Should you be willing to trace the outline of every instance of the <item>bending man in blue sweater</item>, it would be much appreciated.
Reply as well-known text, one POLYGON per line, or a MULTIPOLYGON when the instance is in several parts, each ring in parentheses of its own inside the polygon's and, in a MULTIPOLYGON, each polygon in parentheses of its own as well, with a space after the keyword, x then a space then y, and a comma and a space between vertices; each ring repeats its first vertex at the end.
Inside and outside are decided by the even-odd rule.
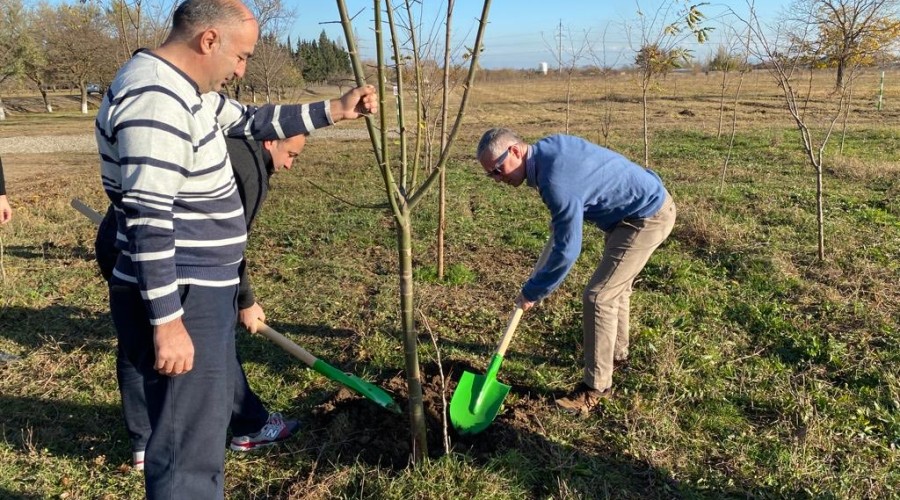
POLYGON ((614 361, 624 360, 628 357, 630 296, 633 282, 654 251, 670 234, 676 220, 676 209, 671 197, 657 174, 630 161, 621 155, 577 137, 565 135, 549 136, 529 146, 510 129, 494 128, 484 133, 478 145, 476 155, 487 175, 497 181, 517 187, 524 183, 537 189, 551 216, 551 236, 530 278, 524 284, 515 303, 527 311, 559 286, 573 266, 581 252, 583 222, 591 222, 607 234, 603 255, 583 294, 584 366, 583 382, 568 395, 556 400, 557 406, 571 413, 588 412, 610 393, 614 361))

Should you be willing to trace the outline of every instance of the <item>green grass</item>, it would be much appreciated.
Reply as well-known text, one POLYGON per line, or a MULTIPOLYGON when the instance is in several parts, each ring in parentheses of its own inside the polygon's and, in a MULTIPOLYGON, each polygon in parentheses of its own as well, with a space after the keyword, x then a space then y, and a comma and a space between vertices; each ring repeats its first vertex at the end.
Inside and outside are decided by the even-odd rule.
MULTIPOLYGON (((454 451, 414 468, 396 468, 337 453, 340 436, 313 428, 270 452, 249 456, 227 455, 227 489, 230 498, 653 498, 688 497, 886 498, 900 494, 900 382, 896 371, 900 363, 900 228, 896 177, 846 167, 892 161, 898 135, 890 130, 862 129, 847 144, 842 162, 826 175, 826 263, 816 262, 815 182, 791 129, 760 129, 739 133, 724 187, 720 187, 720 166, 727 142, 703 133, 673 128, 654 134, 653 161, 676 200, 680 217, 672 237, 658 250, 636 283, 632 304, 632 359, 615 374, 615 395, 598 414, 580 420, 552 409, 552 395, 578 382, 581 372, 580 293, 602 251, 601 232, 586 227, 584 253, 561 288, 524 318, 501 371, 501 379, 514 387, 492 439, 515 430, 516 440, 499 440, 491 453, 473 453, 460 441, 454 451)), ((140 476, 123 470, 131 455, 120 419, 114 367, 115 339, 107 316, 106 293, 92 261, 92 227, 66 205, 76 195, 98 209, 105 205, 92 166, 81 175, 41 186, 41 192, 13 194, 17 219, 2 230, 5 278, 0 286, 0 350, 22 358, 0 368, 0 498, 139 498, 142 494, 140 476)), ((359 204, 381 203, 384 189, 365 143, 311 141, 296 171, 278 174, 248 250, 256 291, 272 325, 326 360, 381 381, 404 368, 399 339, 397 263, 392 221, 385 211, 345 206, 309 184, 307 179, 359 204)), ((425 200, 414 215, 415 280, 423 365, 437 356, 426 332, 436 335, 443 360, 482 370, 504 326, 511 304, 548 235, 546 213, 535 192, 488 183, 465 152, 453 157, 448 174, 447 276, 439 282, 434 269, 435 196, 425 200)), ((336 387, 265 341, 241 332, 238 345, 252 386, 270 407, 307 420, 336 387)), ((642 148, 637 138, 622 150, 637 159, 642 148)), ((372 423, 347 421, 352 430, 372 423)))

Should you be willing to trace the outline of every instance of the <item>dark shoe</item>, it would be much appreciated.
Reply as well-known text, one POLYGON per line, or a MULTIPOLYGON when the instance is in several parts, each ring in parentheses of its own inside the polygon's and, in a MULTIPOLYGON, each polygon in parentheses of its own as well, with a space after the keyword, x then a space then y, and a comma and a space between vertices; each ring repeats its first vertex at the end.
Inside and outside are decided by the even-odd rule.
POLYGON ((230 444, 230 449, 241 452, 250 451, 256 449, 273 445, 290 437, 299 429, 299 422, 295 420, 284 420, 281 414, 276 412, 270 414, 267 422, 261 430, 255 434, 244 436, 237 436, 233 438, 230 444))
POLYGON ((581 382, 575 390, 568 395, 555 400, 555 403, 558 408, 570 414, 587 414, 597 407, 603 399, 607 399, 610 396, 611 388, 604 391, 599 391, 592 388, 581 382))

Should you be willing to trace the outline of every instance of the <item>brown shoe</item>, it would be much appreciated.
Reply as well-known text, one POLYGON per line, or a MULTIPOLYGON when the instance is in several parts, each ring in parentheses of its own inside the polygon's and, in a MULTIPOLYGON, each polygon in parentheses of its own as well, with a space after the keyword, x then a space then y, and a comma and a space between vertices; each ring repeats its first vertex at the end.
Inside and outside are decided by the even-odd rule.
POLYGON ((611 390, 599 391, 592 388, 581 382, 575 390, 566 396, 555 400, 556 406, 567 413, 574 414, 587 414, 599 405, 602 399, 606 399, 610 396, 611 390))

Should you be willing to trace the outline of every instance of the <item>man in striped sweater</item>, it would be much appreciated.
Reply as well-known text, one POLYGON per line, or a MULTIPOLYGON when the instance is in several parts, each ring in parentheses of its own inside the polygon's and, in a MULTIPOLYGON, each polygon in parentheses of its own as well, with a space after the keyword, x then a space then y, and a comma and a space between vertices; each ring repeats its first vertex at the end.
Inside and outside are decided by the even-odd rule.
POLYGON ((224 444, 233 396, 234 329, 237 313, 238 272, 246 240, 246 222, 228 158, 223 134, 258 139, 281 139, 377 110, 377 97, 372 86, 352 90, 340 99, 307 105, 248 108, 217 93, 230 79, 242 77, 260 32, 252 13, 238 0, 187 0, 176 9, 169 38, 157 49, 138 53, 121 68, 106 93, 95 123, 104 189, 116 208, 120 255, 110 281, 110 307, 118 338, 117 373, 121 386, 140 381, 145 389, 152 431, 146 450, 145 483, 148 498, 220 498, 224 497, 224 444))

